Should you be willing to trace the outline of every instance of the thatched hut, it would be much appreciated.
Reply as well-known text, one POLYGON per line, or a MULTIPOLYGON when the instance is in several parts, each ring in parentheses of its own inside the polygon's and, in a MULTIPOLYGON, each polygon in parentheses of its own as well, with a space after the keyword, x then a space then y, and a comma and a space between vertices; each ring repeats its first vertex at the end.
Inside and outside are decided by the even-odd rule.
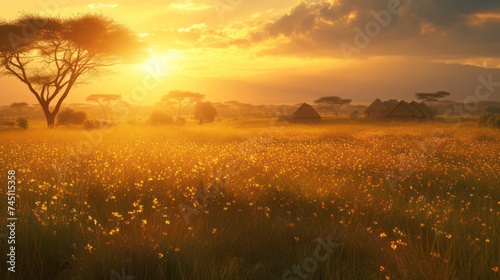
POLYGON ((379 99, 377 98, 365 111, 365 117, 369 119, 382 119, 386 117, 389 111, 386 104, 379 99))
POLYGON ((365 111, 365 117, 369 119, 385 119, 391 110, 392 110, 397 106, 399 102, 397 100, 391 99, 387 101, 381 101, 381 100, 377 98, 365 111))
POLYGON ((423 105, 420 103, 415 102, 409 103, 402 100, 396 107, 391 110, 387 116, 388 120, 399 121, 417 121, 421 122, 431 118, 435 116, 428 111, 427 105, 423 105))
POLYGON ((418 103, 414 101, 411 104, 416 107, 424 114, 426 118, 432 118, 435 116, 435 112, 425 103, 424 102, 418 103))
POLYGON ((391 99, 387 101, 382 102, 386 105, 387 109, 388 107, 388 112, 386 113, 388 113, 398 105, 399 103, 398 101, 394 99, 391 99))
POLYGON ((316 123, 320 122, 321 117, 313 107, 308 104, 304 103, 295 111, 296 112, 292 115, 283 115, 279 116, 280 121, 283 121, 297 123, 316 123))

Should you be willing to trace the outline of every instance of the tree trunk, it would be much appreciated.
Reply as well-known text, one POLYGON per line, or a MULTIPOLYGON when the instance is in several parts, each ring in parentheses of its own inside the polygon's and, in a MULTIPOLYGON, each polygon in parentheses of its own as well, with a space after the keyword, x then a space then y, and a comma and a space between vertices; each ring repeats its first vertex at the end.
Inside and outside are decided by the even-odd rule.
POLYGON ((55 114, 50 113, 46 114, 48 113, 45 114, 47 123, 47 128, 53 129, 52 128, 54 127, 55 123, 55 114))
POLYGON ((49 106, 48 102, 43 102, 45 103, 40 103, 41 106, 45 115, 47 124, 47 128, 51 129, 54 127, 55 123, 55 117, 57 113, 55 112, 50 112, 49 106))

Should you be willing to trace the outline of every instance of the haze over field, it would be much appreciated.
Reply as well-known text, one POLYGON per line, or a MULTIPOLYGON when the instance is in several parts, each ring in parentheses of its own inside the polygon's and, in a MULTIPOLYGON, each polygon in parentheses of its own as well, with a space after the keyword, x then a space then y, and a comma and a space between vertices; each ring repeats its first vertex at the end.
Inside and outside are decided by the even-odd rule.
POLYGON ((95 0, 40 0, 3 4, 0 14, 0 148, 3 182, 0 198, 0 280, 52 279, 229 280, 306 279, 325 280, 364 279, 500 279, 500 105, 500 0, 283 0, 261 1, 239 0, 95 0))
MULTIPOLYGON (((453 93, 451 99, 462 100, 473 93, 478 84, 477 76, 493 74, 493 81, 500 80, 500 39, 500 3, 496 1, 398 1, 394 0, 358 1, 345 0, 331 1, 271 1, 259 3, 252 1, 208 1, 190 0, 137 2, 133 1, 110 1, 96 2, 76 0, 49 6, 49 1, 3 4, 0 16, 7 20, 15 19, 23 13, 42 13, 64 17, 87 12, 102 14, 132 29, 148 45, 149 51, 142 64, 114 67, 115 74, 98 78, 74 90, 65 103, 84 102, 87 95, 97 93, 122 94, 141 84, 149 69, 162 74, 162 83, 148 93, 147 104, 158 102, 161 96, 170 90, 180 89, 201 92, 212 102, 235 100, 256 104, 309 102, 323 95, 338 95, 351 98, 356 103, 368 104, 375 98, 414 99, 414 92, 444 90, 453 93)), ((27 90, 25 86, 12 78, 2 76, 0 80, 1 94, 0 106, 21 101, 36 103, 36 99, 27 90)), ((500 100, 500 95, 494 93, 489 100, 500 100)))

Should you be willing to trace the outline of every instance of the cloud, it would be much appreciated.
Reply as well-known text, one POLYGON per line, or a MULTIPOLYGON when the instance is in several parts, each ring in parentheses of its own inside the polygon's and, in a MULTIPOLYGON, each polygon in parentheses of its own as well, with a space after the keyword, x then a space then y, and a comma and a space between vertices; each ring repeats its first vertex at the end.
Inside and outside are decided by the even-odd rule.
POLYGON ((217 30, 208 27, 207 23, 197 23, 187 27, 175 28, 164 28, 148 34, 148 42, 153 45, 158 49, 165 51, 173 49, 180 49, 184 50, 196 48, 206 48, 223 40, 228 35, 222 30, 217 30))
POLYGON ((231 44, 246 47, 266 45, 270 47, 263 50, 262 54, 275 55, 325 57, 344 57, 346 50, 352 55, 369 56, 397 55, 431 57, 500 57, 498 50, 500 46, 500 0, 481 0, 475 1, 457 0, 334 0, 314 3, 300 2, 283 15, 275 20, 263 22, 249 31, 247 37, 234 39, 231 44), (395 10, 399 6, 401 10, 395 10))
POLYGON ((192 10, 197 11, 204 10, 208 10, 213 8, 213 6, 203 3, 194 3, 193 0, 186 0, 179 2, 171 3, 170 6, 171 9, 180 10, 192 10))
POLYGON ((87 6, 87 7, 91 9, 100 8, 116 8, 120 5, 113 3, 100 3, 94 4, 96 3, 92 3, 87 6))

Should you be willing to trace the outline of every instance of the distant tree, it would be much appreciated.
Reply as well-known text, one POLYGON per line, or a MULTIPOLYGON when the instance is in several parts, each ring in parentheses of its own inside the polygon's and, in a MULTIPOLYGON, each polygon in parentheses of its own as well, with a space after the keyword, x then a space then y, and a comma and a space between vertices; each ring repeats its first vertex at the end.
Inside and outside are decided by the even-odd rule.
POLYGON ((351 103, 353 101, 350 99, 343 99, 337 96, 329 96, 325 97, 322 97, 314 101, 317 104, 321 104, 326 106, 330 108, 335 114, 335 116, 338 116, 338 113, 341 107, 344 105, 351 103))
POLYGON ((251 104, 245 103, 240 103, 238 106, 239 113, 242 115, 246 115, 247 116, 251 115, 254 110, 255 110, 255 106, 251 104))
POLYGON ((415 93, 417 99, 422 100, 426 103, 434 110, 435 110, 435 104, 441 99, 447 96, 449 96, 452 94, 451 93, 444 91, 436 91, 438 92, 430 93, 415 93))
POLYGON ((267 108, 265 105, 257 105, 256 108, 259 116, 260 116, 264 115, 267 108))
POLYGON ((148 122, 151 125, 158 125, 171 124, 173 121, 172 116, 158 111, 154 111, 150 116, 148 122))
POLYGON ((132 58, 140 58, 135 52, 140 49, 137 37, 126 28, 102 16, 96 15, 84 15, 72 17, 66 19, 33 15, 23 15, 19 19, 11 21, 0 20, 0 67, 4 68, 3 73, 13 76, 26 85, 29 90, 37 99, 43 110, 49 129, 54 126, 55 119, 64 101, 74 87, 84 82, 83 77, 90 77, 102 73, 105 68, 125 61, 130 62, 132 58))
POLYGON ((83 124, 84 122, 87 118, 86 113, 82 111, 75 111, 72 109, 68 108, 60 112, 57 117, 58 123, 60 125, 79 124, 83 124))
POLYGON ((94 94, 87 97, 87 101, 94 102, 95 102, 99 105, 102 110, 103 114, 103 119, 106 121, 110 110, 116 103, 116 102, 121 101, 121 96, 116 94, 94 94))
POLYGON ((204 123, 205 122, 213 122, 215 118, 217 115, 217 111, 215 107, 209 102, 198 102, 195 107, 194 113, 195 119, 198 119, 200 124, 204 123))
POLYGON ((28 120, 27 118, 19 117, 16 120, 16 122, 17 126, 24 129, 28 129, 28 120))
POLYGON ((0 126, 8 126, 12 127, 16 125, 16 122, 11 120, 0 120, 0 126))
POLYGON ((232 112, 235 116, 238 115, 239 111, 240 111, 241 103, 237 101, 233 100, 234 101, 228 101, 224 103, 228 105, 229 105, 231 109, 232 112))
POLYGON ((166 95, 163 96, 162 101, 168 104, 173 104, 170 102, 175 101, 175 106, 177 107, 176 120, 179 121, 181 120, 181 115, 185 109, 189 107, 193 104, 202 100, 203 100, 204 96, 203 94, 185 91, 179 91, 171 91, 166 95))
POLYGON ((28 103, 24 102, 21 102, 17 103, 12 103, 10 107, 14 109, 18 112, 18 117, 22 117, 21 116, 22 109, 28 106, 28 103))
POLYGON ((489 112, 486 113, 479 117, 479 123, 481 126, 485 126, 492 127, 500 128, 500 114, 496 114, 489 112))
POLYGON ((495 114, 500 114, 500 106, 492 106, 494 105, 490 106, 486 109, 486 113, 487 112, 495 114))
POLYGON ((85 120, 83 123, 84 128, 88 130, 97 129, 100 127, 101 123, 99 121, 95 120, 85 120))

